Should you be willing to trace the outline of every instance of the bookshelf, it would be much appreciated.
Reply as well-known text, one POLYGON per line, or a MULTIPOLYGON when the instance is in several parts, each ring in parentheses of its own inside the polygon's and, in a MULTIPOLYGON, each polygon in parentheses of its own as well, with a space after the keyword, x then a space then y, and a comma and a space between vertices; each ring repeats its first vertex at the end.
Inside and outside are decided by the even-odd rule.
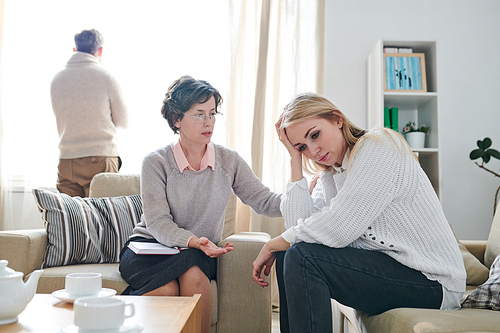
POLYGON ((413 150, 419 157, 420 164, 428 176, 438 196, 440 197, 439 139, 438 112, 437 69, 437 41, 386 40, 380 39, 368 57, 368 129, 384 126, 384 107, 395 107, 399 109, 398 125, 400 133, 407 122, 412 120, 418 126, 425 125, 430 126, 430 133, 426 138, 425 148, 413 150), (412 48, 414 53, 423 53, 425 57, 427 92, 405 92, 384 91, 384 55, 383 51, 385 47, 412 48))

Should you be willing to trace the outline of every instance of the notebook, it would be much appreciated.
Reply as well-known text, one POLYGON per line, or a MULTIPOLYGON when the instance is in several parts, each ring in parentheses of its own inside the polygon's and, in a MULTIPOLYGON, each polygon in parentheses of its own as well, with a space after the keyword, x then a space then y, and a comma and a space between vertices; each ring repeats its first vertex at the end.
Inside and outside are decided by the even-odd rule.
POLYGON ((135 242, 133 241, 129 243, 128 247, 137 254, 146 254, 171 255, 176 254, 183 250, 188 249, 181 247, 182 248, 176 247, 168 247, 162 244, 158 243, 140 242, 135 242))

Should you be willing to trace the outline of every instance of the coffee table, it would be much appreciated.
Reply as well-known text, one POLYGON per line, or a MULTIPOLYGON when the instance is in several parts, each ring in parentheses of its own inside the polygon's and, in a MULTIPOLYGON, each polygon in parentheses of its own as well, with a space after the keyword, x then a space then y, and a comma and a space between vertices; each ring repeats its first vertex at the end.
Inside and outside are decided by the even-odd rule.
MULTIPOLYGON (((192 297, 171 297, 149 296, 115 296, 115 297, 134 304, 135 310, 135 316, 129 319, 144 326, 142 332, 147 333, 163 332, 174 333, 197 333, 201 331, 201 308, 200 301, 201 295, 197 294, 192 297)), ((72 325, 74 320, 73 305, 59 300, 49 294, 35 294, 33 300, 29 303, 24 311, 18 316, 18 322, 0 326, 0 333, 48 332, 58 333, 67 326, 72 325)))

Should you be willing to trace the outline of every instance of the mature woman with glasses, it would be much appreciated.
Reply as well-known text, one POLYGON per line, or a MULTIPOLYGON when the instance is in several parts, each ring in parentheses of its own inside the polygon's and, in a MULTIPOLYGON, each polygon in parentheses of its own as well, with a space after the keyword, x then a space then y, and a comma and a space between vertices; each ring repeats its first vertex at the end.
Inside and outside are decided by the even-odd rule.
POLYGON ((161 111, 174 133, 179 134, 179 140, 149 154, 144 158, 141 176, 141 192, 144 210, 141 221, 134 230, 131 241, 158 242, 170 247, 189 247, 176 255, 137 255, 125 245, 121 255, 120 270, 122 276, 130 286, 123 293, 137 295, 159 295, 170 296, 202 294, 202 332, 208 332, 210 327, 211 303, 210 281, 216 277, 216 258, 234 249, 230 243, 221 248, 216 245, 222 237, 225 210, 231 191, 258 213, 272 217, 281 216, 280 207, 281 195, 273 193, 260 182, 243 159, 234 151, 211 142, 216 118, 222 99, 218 91, 206 81, 196 80, 188 76, 183 76, 172 84, 166 93, 161 111))

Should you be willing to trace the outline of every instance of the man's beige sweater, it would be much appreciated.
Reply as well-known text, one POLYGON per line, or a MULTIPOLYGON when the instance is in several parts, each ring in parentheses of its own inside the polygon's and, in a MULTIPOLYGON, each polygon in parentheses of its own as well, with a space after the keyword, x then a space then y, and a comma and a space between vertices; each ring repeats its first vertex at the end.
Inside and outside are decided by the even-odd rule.
POLYGON ((66 67, 55 76, 51 84, 51 97, 53 110, 56 118, 60 141, 59 146, 61 159, 68 159, 92 156, 119 156, 116 141, 116 127, 126 128, 128 123, 127 111, 118 82, 101 66, 99 60, 91 54, 80 52, 76 52, 67 63, 66 67))

